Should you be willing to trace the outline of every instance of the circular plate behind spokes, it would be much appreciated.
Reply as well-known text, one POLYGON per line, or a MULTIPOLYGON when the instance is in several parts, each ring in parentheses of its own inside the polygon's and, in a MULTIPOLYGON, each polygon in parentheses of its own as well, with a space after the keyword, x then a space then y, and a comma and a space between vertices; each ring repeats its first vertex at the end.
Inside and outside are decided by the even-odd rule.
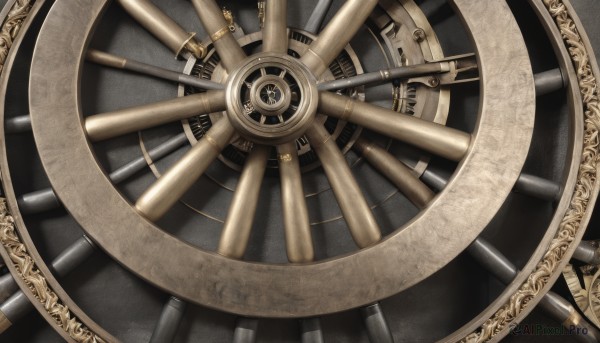
POLYGON ((91 237, 113 257, 142 277, 175 295, 206 306, 243 315, 259 317, 308 317, 345 310, 367 304, 397 293, 437 271, 465 249, 490 221, 503 203, 519 175, 527 154, 532 133, 535 104, 533 77, 525 45, 507 4, 503 0, 488 1, 455 0, 455 5, 472 35, 477 50, 482 80, 482 99, 478 127, 469 151, 446 190, 417 218, 379 244, 344 257, 307 265, 273 265, 249 263, 230 259, 197 249, 169 235, 139 215, 113 186, 97 163, 81 124, 79 89, 81 65, 89 36, 97 19, 95 15, 108 1, 83 0, 75 2, 56 2, 42 28, 33 60, 30 87, 31 111, 36 142, 45 168, 54 188, 67 208, 91 237), (63 18, 70 18, 70 25, 65 27, 63 18))

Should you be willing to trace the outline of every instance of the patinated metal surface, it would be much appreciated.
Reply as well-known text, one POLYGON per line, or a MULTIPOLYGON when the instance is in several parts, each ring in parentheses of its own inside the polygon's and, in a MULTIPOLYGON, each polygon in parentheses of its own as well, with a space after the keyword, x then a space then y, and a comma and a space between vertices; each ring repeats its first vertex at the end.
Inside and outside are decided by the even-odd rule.
POLYGON ((96 241, 112 255, 141 276, 179 296, 212 307, 245 315, 278 317, 305 316, 332 312, 367 304, 395 293, 417 282, 438 269, 464 249, 482 230, 502 203, 517 178, 529 144, 534 110, 533 80, 525 48, 515 22, 509 14, 487 18, 482 14, 508 12, 508 7, 501 1, 485 4, 456 4, 466 17, 478 50, 483 91, 480 120, 470 151, 449 187, 421 216, 386 240, 373 247, 342 258, 301 266, 284 266, 255 264, 231 260, 198 250, 166 234, 136 214, 129 204, 114 190, 99 168, 89 148, 73 148, 87 146, 87 139, 80 127, 80 115, 77 105, 78 66, 82 60, 87 35, 95 18, 89 16, 89 10, 102 4, 84 1, 74 7, 60 2, 53 9, 42 32, 33 67, 31 88, 34 129, 43 161, 53 183, 71 212, 96 241), (66 15, 78 18, 72 25, 73 34, 66 49, 49 49, 63 44, 57 32, 64 29, 59 18, 66 15), (489 27, 501 28, 507 34, 498 38, 490 32, 489 27), (152 252, 158 249, 169 253, 170 259, 157 258, 152 252), (65 163, 80 171, 76 176, 62 168, 65 163), (55 114, 54 120, 46 123, 48 110, 55 114), (89 190, 84 194, 76 190, 84 183, 89 190), (323 289, 321 279, 331 280, 329 287, 323 289), (59 127, 66 133, 57 138, 54 134, 59 127), (464 228, 459 236, 454 233, 452 227, 464 228), (506 172, 500 175, 494 174, 500 165, 506 172), (485 199, 474 198, 472 194, 487 194, 485 199), (426 262, 420 257, 423 252, 430 254, 426 262), (57 84, 64 85, 59 92, 53 90, 57 84), (265 292, 264 282, 267 278, 270 288, 265 292), (505 148, 498 152, 498 144, 505 148), (499 51, 498 46, 508 47, 499 51))

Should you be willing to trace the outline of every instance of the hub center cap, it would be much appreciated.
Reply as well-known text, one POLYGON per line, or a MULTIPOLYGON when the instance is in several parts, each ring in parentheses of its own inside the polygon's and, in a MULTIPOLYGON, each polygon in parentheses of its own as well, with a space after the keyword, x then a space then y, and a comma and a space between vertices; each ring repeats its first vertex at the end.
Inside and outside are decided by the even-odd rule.
POLYGON ((237 70, 231 75, 227 88, 227 115, 232 124, 244 138, 259 144, 277 145, 296 140, 301 137, 315 118, 318 100, 318 92, 316 86, 316 80, 307 68, 296 60, 286 55, 280 55, 267 53, 254 56, 250 58, 237 70))

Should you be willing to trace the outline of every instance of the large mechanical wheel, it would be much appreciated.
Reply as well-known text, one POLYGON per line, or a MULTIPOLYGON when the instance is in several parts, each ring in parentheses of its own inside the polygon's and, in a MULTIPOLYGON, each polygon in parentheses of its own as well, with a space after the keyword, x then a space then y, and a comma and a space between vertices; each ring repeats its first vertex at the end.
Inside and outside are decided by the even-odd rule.
MULTIPOLYGON (((0 280, 0 328, 8 341, 155 342, 323 342, 498 341, 513 331, 516 341, 549 338, 531 333, 532 325, 521 324, 536 306, 565 327, 545 325, 556 338, 594 342, 600 339, 593 304, 579 312, 569 301, 550 291, 572 256, 589 265, 581 270, 591 277, 600 259, 594 243, 582 242, 598 193, 598 69, 587 37, 569 1, 437 1, 389 0, 216 2, 212 0, 113 0, 45 1, 11 0, 2 13, 4 46, 0 97, 3 121, 0 167, 5 198, 0 207, 2 255, 7 272, 0 280), (20 321, 33 306, 55 331, 22 329, 20 321)), ((579 277, 570 264, 570 286, 579 277)))

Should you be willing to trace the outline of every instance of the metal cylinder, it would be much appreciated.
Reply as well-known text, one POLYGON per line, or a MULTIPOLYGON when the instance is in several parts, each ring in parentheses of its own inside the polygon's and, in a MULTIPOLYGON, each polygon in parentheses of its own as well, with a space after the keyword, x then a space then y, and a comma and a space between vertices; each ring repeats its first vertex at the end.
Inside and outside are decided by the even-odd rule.
POLYGON ((600 333, 598 329, 585 320, 569 302, 557 294, 549 291, 540 301, 539 306, 541 308, 559 322, 568 330, 576 331, 578 333, 573 335, 578 341, 588 343, 595 343, 600 341, 600 333))
POLYGON ((287 54, 288 46, 287 15, 287 0, 267 0, 266 3, 265 24, 263 30, 263 51, 268 52, 273 52, 287 54))
POLYGON ((256 337, 259 323, 258 319, 254 319, 242 317, 239 317, 237 321, 236 327, 234 333, 233 343, 253 343, 256 341, 256 337))
POLYGON ((393 343, 394 341, 392 334, 386 319, 382 310, 379 303, 377 303, 360 309, 363 317, 369 338, 370 342, 383 343, 393 343))
POLYGON ((214 46, 217 51, 226 71, 230 72, 239 63, 246 58, 246 54, 230 31, 229 26, 223 15, 222 11, 214 0, 192 0, 193 4, 205 30, 213 42, 214 46))
POLYGON ((372 212, 365 199, 363 194, 350 169, 345 158, 322 124, 315 122, 311 128, 306 133, 312 147, 314 149, 322 163, 325 172, 352 236, 357 245, 361 248, 364 248, 375 244, 381 240, 381 231, 372 212))
POLYGON ((270 147, 262 146, 255 146, 248 158, 243 171, 240 177, 223 229, 218 249, 219 254, 232 258, 240 259, 244 256, 249 241, 259 199, 260 191, 270 152, 270 147))
POLYGON ((580 261, 587 263, 591 265, 600 265, 600 248, 599 248, 591 242, 582 241, 574 252, 573 257, 574 258, 580 261))
POLYGON ((25 194, 18 198, 17 201, 21 213, 25 215, 30 214, 34 214, 59 208, 61 205, 56 195, 52 189, 49 188, 42 190, 26 194, 25 194))
POLYGON ((188 33, 172 19, 157 7, 150 0, 117 0, 122 7, 138 22, 171 50, 179 57, 184 49, 190 52, 197 58, 203 58, 207 50, 194 39, 195 33, 188 33))
POLYGON ((176 338, 177 330, 183 318, 186 307, 186 303, 174 297, 171 297, 164 307, 157 324, 150 339, 150 343, 171 343, 176 338))
POLYGON ((487 270, 502 282, 505 284, 510 284, 517 274, 518 270, 504 255, 488 242, 479 236, 466 250, 487 270))
POLYGON ((321 328, 320 319, 318 318, 310 318, 301 320, 301 343, 322 343, 324 342, 321 328))
POLYGON ((31 118, 29 115, 17 116, 19 117, 10 118, 5 121, 5 130, 7 134, 15 134, 27 132, 31 132, 31 118))
POLYGON ((13 274, 8 273, 0 277, 0 302, 2 302, 6 300, 7 299, 19 289, 12 275, 13 274))
POLYGON ((559 184, 543 178, 528 174, 521 174, 514 188, 515 191, 544 200, 553 202, 558 200, 562 193, 562 188, 559 184))
POLYGON ((316 34, 320 29, 327 13, 331 6, 334 0, 319 0, 314 9, 306 25, 304 30, 311 33, 316 34))
POLYGON ((562 73, 561 68, 555 69, 539 73, 534 75, 535 86, 536 90, 536 96, 541 96, 552 93, 561 89, 565 88, 565 80, 562 73))

